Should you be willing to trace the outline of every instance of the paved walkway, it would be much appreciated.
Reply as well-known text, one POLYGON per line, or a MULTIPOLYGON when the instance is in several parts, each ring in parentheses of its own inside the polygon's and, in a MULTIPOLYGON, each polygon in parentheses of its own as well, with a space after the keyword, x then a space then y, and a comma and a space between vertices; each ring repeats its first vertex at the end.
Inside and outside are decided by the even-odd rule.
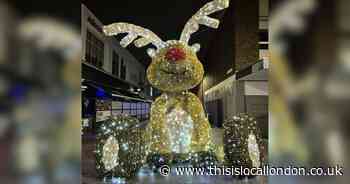
MULTIPOLYGON (((177 176, 174 171, 168 176, 161 176, 160 174, 152 172, 151 170, 146 168, 142 168, 137 176, 128 181, 128 184, 191 184, 267 184, 267 180, 266 177, 257 177, 252 179, 238 180, 230 176, 177 176)), ((93 152, 95 148, 95 140, 93 136, 89 136, 83 138, 82 155, 82 184, 103 184, 104 182, 97 178, 97 174, 95 168, 95 158, 93 152)), ((218 129, 213 131, 213 142, 217 144, 222 144, 222 130, 218 129)))
MULTIPOLYGON (((235 179, 230 176, 179 176, 174 173, 168 176, 162 176, 147 169, 141 169, 138 175, 127 182, 131 184, 266 184, 267 182, 266 177, 258 177, 251 179, 245 179, 241 180, 235 179)), ((82 178, 83 184, 97 184, 112 183, 110 182, 104 182, 96 178, 89 177, 83 176, 82 178)))

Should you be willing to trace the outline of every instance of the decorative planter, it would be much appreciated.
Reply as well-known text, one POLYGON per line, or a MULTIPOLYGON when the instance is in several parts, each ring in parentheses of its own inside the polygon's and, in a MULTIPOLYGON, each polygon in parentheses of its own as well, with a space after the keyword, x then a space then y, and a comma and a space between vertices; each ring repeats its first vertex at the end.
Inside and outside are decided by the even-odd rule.
POLYGON ((225 165, 236 167, 250 168, 257 167, 261 167, 265 161, 263 154, 264 148, 263 140, 261 137, 261 133, 257 125, 257 121, 254 117, 243 113, 226 120, 223 125, 224 127, 224 143, 225 161, 225 165))
POLYGON ((111 117, 107 120, 102 123, 97 132, 96 157, 96 168, 100 177, 107 177, 128 178, 135 175, 139 168, 145 163, 146 147, 146 142, 144 136, 143 130, 140 126, 140 123, 137 118, 121 115, 111 117))

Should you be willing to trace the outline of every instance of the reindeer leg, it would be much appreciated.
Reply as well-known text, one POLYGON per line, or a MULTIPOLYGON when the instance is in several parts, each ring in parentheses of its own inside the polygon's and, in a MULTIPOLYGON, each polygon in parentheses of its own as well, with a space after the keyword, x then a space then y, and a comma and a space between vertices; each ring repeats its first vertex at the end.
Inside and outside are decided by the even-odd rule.
POLYGON ((197 152, 208 151, 211 141, 211 128, 209 122, 206 117, 203 108, 201 101, 199 100, 197 96, 192 93, 188 92, 185 95, 185 99, 183 102, 183 106, 187 112, 188 113, 189 113, 193 121, 193 128, 191 148, 193 152, 197 152))
POLYGON ((166 154, 170 153, 168 134, 165 123, 166 119, 166 110, 167 108, 166 103, 166 99, 165 95, 162 95, 156 99, 153 103, 151 109, 151 113, 150 122, 147 128, 149 130, 147 130, 150 136, 150 151, 151 153, 160 154, 166 154))

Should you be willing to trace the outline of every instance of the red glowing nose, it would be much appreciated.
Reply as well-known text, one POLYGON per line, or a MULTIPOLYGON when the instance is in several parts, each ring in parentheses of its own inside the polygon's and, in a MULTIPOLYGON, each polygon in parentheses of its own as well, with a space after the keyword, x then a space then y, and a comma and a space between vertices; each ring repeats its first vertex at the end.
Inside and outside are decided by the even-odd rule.
POLYGON ((178 48, 170 48, 166 53, 166 55, 165 56, 168 61, 179 61, 185 59, 186 54, 185 53, 183 50, 184 49, 178 48))

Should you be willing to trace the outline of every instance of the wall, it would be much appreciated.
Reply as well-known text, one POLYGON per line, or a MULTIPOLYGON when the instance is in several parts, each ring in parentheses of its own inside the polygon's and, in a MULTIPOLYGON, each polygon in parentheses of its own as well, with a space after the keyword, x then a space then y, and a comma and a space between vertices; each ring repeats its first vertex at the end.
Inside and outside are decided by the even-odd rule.
POLYGON ((235 80, 235 76, 231 76, 231 77, 222 82, 215 86, 205 92, 204 97, 204 103, 220 99, 222 99, 223 113, 223 118, 224 120, 240 112, 244 112, 244 103, 243 99, 244 91, 243 93, 244 87, 243 82, 235 80))
POLYGON ((206 77, 209 78, 205 85, 201 85, 201 89, 199 91, 199 96, 203 95, 202 93, 233 75, 236 71, 240 70, 259 61, 259 0, 254 0, 248 1, 230 0, 230 7, 225 12, 219 28, 214 35, 215 39, 211 42, 208 48, 208 52, 205 58, 206 77))
MULTIPOLYGON (((83 47, 82 56, 82 60, 84 61, 85 54, 86 50, 85 51, 86 46, 85 43, 87 30, 88 30, 104 43, 104 59, 103 70, 107 73, 112 74, 112 63, 113 51, 119 55, 119 66, 121 63, 121 57, 126 65, 126 81, 137 86, 145 83, 145 76, 146 70, 145 66, 138 61, 133 55, 131 55, 129 51, 124 48, 120 46, 119 41, 113 37, 107 37, 95 27, 102 28, 103 24, 86 6, 82 5, 81 17, 82 17, 81 29, 82 41, 82 49, 83 47), (88 21, 89 17, 95 21, 96 26, 91 25, 88 21)), ((121 67, 118 68, 121 69, 121 67)))
MULTIPOLYGON (((267 138, 268 136, 268 79, 267 75, 268 71, 267 69, 263 69, 237 80, 235 75, 232 76, 204 92, 204 104, 210 104, 214 101, 222 101, 222 119, 224 120, 240 113, 248 113, 252 115, 258 119, 258 125, 261 129, 263 133, 263 137, 267 138)), ((208 113, 215 117, 217 116, 212 114, 215 114, 221 115, 220 112, 215 112, 211 109, 206 109, 208 113)), ((205 79, 204 82, 205 83, 207 79, 205 79)))
POLYGON ((259 29, 259 0, 242 1, 240 0, 231 0, 231 5, 235 7, 234 12, 234 39, 235 65, 235 70, 238 71, 258 62, 259 56, 259 33, 258 35, 259 29))

